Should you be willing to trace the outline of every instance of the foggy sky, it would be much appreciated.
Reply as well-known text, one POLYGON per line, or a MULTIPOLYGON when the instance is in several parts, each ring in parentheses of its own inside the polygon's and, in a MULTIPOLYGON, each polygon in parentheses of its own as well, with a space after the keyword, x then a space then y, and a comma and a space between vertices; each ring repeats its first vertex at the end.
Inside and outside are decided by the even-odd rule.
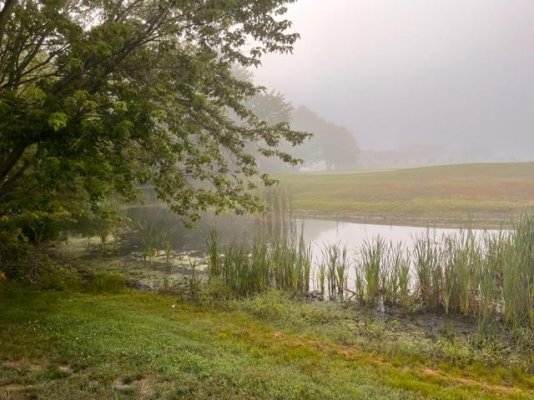
POLYGON ((389 149, 408 144, 440 145, 458 149, 483 148, 494 156, 534 159, 534 0, 301 0, 290 8, 288 18, 294 22, 293 30, 302 34, 292 55, 270 55, 265 57, 262 68, 254 72, 257 82, 270 88, 281 91, 295 105, 307 105, 329 120, 344 125, 352 131, 362 148, 389 149))

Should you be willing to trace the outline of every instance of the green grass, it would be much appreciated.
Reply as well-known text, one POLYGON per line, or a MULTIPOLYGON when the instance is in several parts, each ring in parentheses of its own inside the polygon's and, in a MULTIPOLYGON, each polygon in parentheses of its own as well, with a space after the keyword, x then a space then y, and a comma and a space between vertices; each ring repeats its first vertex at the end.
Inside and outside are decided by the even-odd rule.
POLYGON ((504 222, 508 222, 513 215, 530 208, 534 207, 534 163, 494 163, 490 164, 473 164, 453 165, 373 172, 349 173, 315 173, 295 175, 281 175, 277 177, 292 196, 293 211, 302 216, 336 217, 367 221, 425 224, 431 223, 448 225, 469 222, 487 226, 498 226, 504 222))
POLYGON ((50 291, 37 291, 13 285, 5 285, 0 291, 0 399, 208 399, 477 399, 530 399, 534 394, 534 379, 527 371, 529 361, 520 354, 496 356, 481 350, 473 354, 468 346, 447 341, 434 342, 415 330, 392 329, 397 322, 371 321, 345 310, 338 304, 308 305, 289 301, 275 294, 228 304, 224 310, 178 302, 174 297, 125 291, 117 294, 85 294, 50 291))

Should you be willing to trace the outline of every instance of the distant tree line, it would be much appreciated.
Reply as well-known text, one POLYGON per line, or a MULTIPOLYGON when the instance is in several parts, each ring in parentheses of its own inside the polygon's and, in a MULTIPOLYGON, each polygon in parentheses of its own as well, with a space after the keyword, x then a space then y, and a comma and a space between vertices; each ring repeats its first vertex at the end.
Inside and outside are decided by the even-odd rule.
MULTIPOLYGON (((309 133, 312 135, 301 144, 295 147, 286 142, 282 142, 281 147, 294 156, 302 160, 304 167, 330 170, 346 170, 358 168, 358 155, 360 151, 354 135, 346 128, 328 121, 306 106, 299 106, 295 108, 285 99, 282 93, 270 91, 272 92, 262 92, 254 96, 249 100, 248 105, 260 118, 273 125, 282 122, 288 122, 292 129, 309 133)), ((297 170, 298 166, 290 166, 274 159, 269 159, 259 156, 261 166, 268 171, 284 171, 297 170)))

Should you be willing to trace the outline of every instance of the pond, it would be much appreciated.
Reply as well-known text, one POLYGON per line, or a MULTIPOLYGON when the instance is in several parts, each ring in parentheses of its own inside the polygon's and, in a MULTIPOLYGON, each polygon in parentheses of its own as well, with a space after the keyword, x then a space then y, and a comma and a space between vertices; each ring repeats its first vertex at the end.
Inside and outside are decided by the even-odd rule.
MULTIPOLYGON (((207 239, 212 229, 216 230, 219 240, 220 249, 224 251, 225 244, 249 245, 259 238, 264 238, 275 232, 293 232, 292 237, 297 238, 302 234, 305 244, 309 246, 312 264, 310 282, 312 290, 318 290, 318 270, 325 265, 325 252, 335 246, 337 250, 346 249, 346 283, 348 287, 354 287, 357 266, 362 256, 361 248, 370 243, 376 244, 377 238, 382 239, 386 248, 384 255, 387 265, 391 261, 388 257, 393 255, 395 251, 387 252, 393 247, 401 246, 397 252, 410 253, 407 257, 413 271, 416 254, 413 250, 417 240, 423 238, 443 247, 445 237, 460 236, 465 230, 450 228, 432 228, 405 226, 394 226, 311 219, 295 220, 287 226, 287 220, 271 219, 255 216, 235 216, 229 215, 219 216, 209 215, 204 217, 195 229, 186 229, 178 218, 166 209, 155 207, 149 207, 130 210, 130 217, 137 229, 130 241, 130 252, 139 258, 143 257, 143 240, 151 239, 153 247, 159 250, 159 263, 163 270, 165 266, 164 244, 167 240, 173 253, 173 264, 179 267, 177 272, 190 267, 182 260, 182 253, 193 254, 201 272, 208 263, 204 257, 207 239)), ((477 243, 483 245, 482 239, 485 233, 491 234, 498 231, 471 230, 477 243)))
MULTIPOLYGON (((365 241, 370 241, 379 237, 395 245, 400 243, 404 247, 409 248, 413 247, 415 240, 420 237, 428 235, 437 239, 447 236, 459 234, 463 231, 458 228, 443 228, 379 225, 337 221, 305 219, 297 221, 297 226, 302 227, 304 241, 311 246, 314 256, 319 256, 323 248, 329 245, 338 245, 354 251, 362 247, 365 241)), ((473 229, 472 231, 477 237, 481 237, 485 232, 492 233, 498 231, 473 229)))
MULTIPOLYGON (((150 231, 162 234, 171 240, 172 248, 176 250, 193 250, 201 252, 205 251, 205 243, 211 229, 215 229, 224 243, 247 243, 259 236, 265 221, 257 217, 228 215, 216 216, 208 214, 203 216, 195 229, 189 229, 184 227, 179 217, 163 207, 140 207, 130 209, 129 216, 133 222, 134 230, 140 231, 140 227, 150 227, 150 231)), ((371 240, 379 236, 387 242, 400 243, 407 246, 413 245, 414 239, 428 232, 432 236, 438 237, 462 232, 460 229, 431 228, 407 226, 398 226, 378 225, 328 220, 302 219, 294 221, 293 230, 300 234, 302 227, 305 242, 313 247, 314 252, 327 245, 338 244, 352 250, 358 248, 367 240, 371 240)), ((484 230, 472 230, 476 235, 480 235, 484 230)))

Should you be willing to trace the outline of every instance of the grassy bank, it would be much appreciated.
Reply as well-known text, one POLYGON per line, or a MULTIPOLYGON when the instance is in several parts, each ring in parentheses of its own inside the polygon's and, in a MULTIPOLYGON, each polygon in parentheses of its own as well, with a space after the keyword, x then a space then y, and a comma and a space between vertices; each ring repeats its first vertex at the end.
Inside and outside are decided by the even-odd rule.
POLYGON ((508 222, 513 215, 530 208, 534 207, 534 163, 494 163, 490 164, 472 164, 429 167, 386 171, 336 174, 332 173, 320 173, 277 176, 292 195, 294 212, 302 216, 310 217, 339 218, 380 223, 455 225, 468 223, 479 226, 498 227, 504 222, 508 222))
POLYGON ((462 322, 447 335, 430 336, 416 319, 412 321, 391 317, 386 320, 374 319, 336 303, 306 304, 291 301, 275 293, 215 308, 180 302, 171 296, 125 292, 118 294, 87 294, 32 290, 6 284, 0 291, 0 399, 109 399, 173 399, 184 398, 251 399, 425 399, 530 399, 534 394, 534 378, 528 369, 532 359, 506 346, 472 349, 462 322))

